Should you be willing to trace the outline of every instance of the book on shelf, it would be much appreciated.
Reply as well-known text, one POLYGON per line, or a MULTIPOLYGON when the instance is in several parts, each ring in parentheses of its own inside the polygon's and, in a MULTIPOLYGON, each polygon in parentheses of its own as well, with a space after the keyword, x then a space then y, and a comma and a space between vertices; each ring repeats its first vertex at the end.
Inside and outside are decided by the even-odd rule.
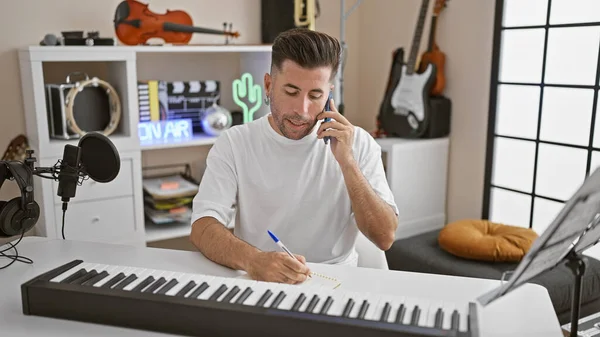
POLYGON ((147 178, 143 178, 143 187, 145 192, 155 200, 162 200, 179 198, 192 197, 198 192, 198 185, 186 179, 180 175, 176 174, 163 177, 147 178))
POLYGON ((144 198, 144 211, 147 218, 155 224, 160 225, 190 222, 192 210, 191 205, 194 197, 198 190, 199 185, 179 174, 173 174, 165 176, 146 178, 143 179, 144 198))

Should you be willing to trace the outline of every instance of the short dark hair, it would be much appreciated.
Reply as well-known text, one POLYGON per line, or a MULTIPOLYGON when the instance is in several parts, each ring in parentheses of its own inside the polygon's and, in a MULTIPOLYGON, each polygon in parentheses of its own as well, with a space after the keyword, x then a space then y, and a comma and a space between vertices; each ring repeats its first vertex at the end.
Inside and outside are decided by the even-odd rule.
POLYGON ((272 46, 272 61, 271 68, 275 67, 280 70, 285 60, 291 60, 304 68, 311 69, 319 67, 328 66, 332 68, 332 71, 330 80, 336 76, 341 58, 342 50, 340 42, 335 38, 325 33, 311 30, 304 28, 294 28, 280 33, 275 39, 272 46))

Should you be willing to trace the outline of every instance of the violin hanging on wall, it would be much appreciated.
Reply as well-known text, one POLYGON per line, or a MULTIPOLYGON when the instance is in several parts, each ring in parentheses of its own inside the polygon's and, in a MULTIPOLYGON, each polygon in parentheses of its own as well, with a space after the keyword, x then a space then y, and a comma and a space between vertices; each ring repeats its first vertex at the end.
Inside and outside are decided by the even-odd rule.
POLYGON ((116 36, 123 44, 130 45, 136 45, 145 44, 150 38, 159 38, 170 44, 187 44, 191 40, 193 33, 198 33, 222 35, 238 38, 240 33, 229 31, 197 27, 193 26, 193 22, 191 16, 186 12, 182 10, 167 10, 165 14, 155 13, 148 8, 148 4, 144 4, 135 0, 124 0, 116 8, 114 19, 114 25, 116 36))

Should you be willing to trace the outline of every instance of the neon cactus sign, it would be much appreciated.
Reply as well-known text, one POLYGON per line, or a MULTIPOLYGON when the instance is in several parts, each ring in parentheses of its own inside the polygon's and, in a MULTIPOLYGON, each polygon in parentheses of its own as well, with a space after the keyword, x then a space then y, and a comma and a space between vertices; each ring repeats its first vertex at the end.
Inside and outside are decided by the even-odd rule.
POLYGON ((243 123, 247 123, 253 120, 254 113, 261 107, 261 103, 262 91, 260 85, 254 83, 252 75, 248 73, 244 73, 240 79, 233 80, 233 100, 242 109, 243 115, 243 123), (244 98, 247 102, 242 101, 244 98))

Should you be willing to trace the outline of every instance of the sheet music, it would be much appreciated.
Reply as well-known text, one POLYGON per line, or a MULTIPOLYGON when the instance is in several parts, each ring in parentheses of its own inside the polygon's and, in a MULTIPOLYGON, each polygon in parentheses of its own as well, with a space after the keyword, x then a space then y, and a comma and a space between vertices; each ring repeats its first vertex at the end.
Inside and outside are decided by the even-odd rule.
POLYGON ((572 241, 565 241, 565 242, 549 247, 542 249, 537 252, 524 257, 510 279, 500 287, 478 298, 478 300, 483 306, 491 302, 524 283, 528 282, 530 279, 555 266, 568 254, 572 247, 572 241))
POLYGON ((540 274, 560 264, 571 251, 579 252, 599 240, 600 236, 600 215, 600 167, 587 178, 579 189, 566 203, 564 207, 544 232, 534 242, 528 253, 524 257, 519 264, 513 275, 508 281, 497 288, 484 294, 477 298, 481 305, 486 305, 520 286, 540 274))
POLYGON ((586 201, 575 204, 572 210, 568 214, 560 226, 548 242, 548 246, 555 243, 579 234, 583 232, 596 217, 600 208, 600 193, 595 193, 590 195, 589 195, 586 201))
POLYGON ((600 216, 597 216, 592 223, 590 227, 583 237, 577 243, 574 250, 578 253, 581 253, 598 242, 598 238, 600 238, 600 216))
POLYGON ((518 276, 515 277, 514 283, 517 284, 525 283, 532 278, 553 267, 569 253, 572 247, 572 241, 568 241, 543 249, 533 256, 526 269, 518 276))

